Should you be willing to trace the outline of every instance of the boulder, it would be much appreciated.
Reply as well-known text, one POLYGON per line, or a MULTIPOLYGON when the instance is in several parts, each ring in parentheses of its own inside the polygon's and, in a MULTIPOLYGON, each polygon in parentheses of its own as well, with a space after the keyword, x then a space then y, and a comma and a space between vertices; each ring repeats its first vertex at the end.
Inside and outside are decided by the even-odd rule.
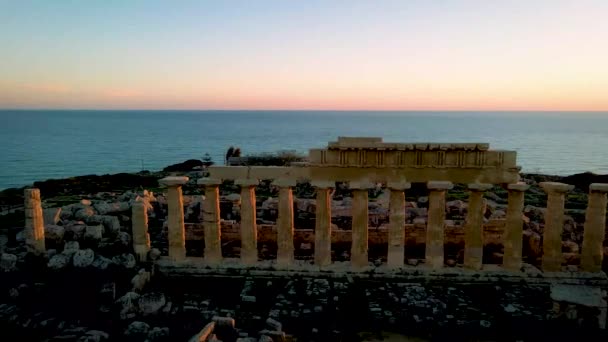
POLYGON ((57 244, 63 242, 64 235, 65 233, 65 229, 63 226, 59 226, 54 224, 45 224, 44 231, 45 229, 45 240, 50 241, 57 244))
POLYGON ((154 327, 148 332, 147 339, 148 342, 152 342, 169 341, 170 331, 168 327, 154 327))
POLYGON ((62 208, 58 207, 60 208, 48 208, 43 210, 43 223, 44 221, 47 225, 48 224, 56 225, 61 219, 62 208))
POLYGON ((503 210, 496 210, 490 215, 489 219, 505 219, 506 217, 506 212, 503 210))
POLYGON ((72 257, 71 256, 74 254, 80 249, 80 246, 78 242, 76 241, 66 241, 64 245, 64 248, 62 254, 72 257))
POLYGON ((111 211, 112 210, 112 206, 106 202, 104 201, 99 201, 94 204, 93 207, 100 215, 104 215, 111 211))
POLYGON ((92 207, 88 206, 85 207, 75 212, 74 217, 75 219, 80 220, 86 220, 91 216, 95 215, 95 211, 92 207))
POLYGON ((140 295, 134 292, 128 292, 115 302, 120 306, 120 315, 121 319, 126 319, 130 317, 134 317, 134 315, 138 310, 137 304, 139 299, 140 295))
POLYGON ((97 330, 90 330, 85 333, 85 335, 80 339, 84 338, 88 338, 85 340, 88 341, 93 342, 91 341, 99 342, 108 340, 111 336, 109 334, 103 331, 97 330))
POLYGON ((135 267, 136 265, 136 260, 133 254, 125 253, 118 256, 113 257, 112 260, 114 263, 125 268, 130 269, 135 267))
POLYGON ((68 265, 70 261, 70 257, 69 255, 61 254, 57 254, 53 256, 52 256, 49 261, 47 265, 50 268, 54 270, 58 270, 63 269, 68 265))
POLYGON ((530 205, 526 205, 524 209, 524 214, 529 217, 531 221, 540 222, 544 221, 544 214, 546 209, 544 208, 535 207, 530 205))
POLYGON ((140 269, 137 275, 136 275, 132 278, 131 282, 133 286, 133 291, 142 291, 145 286, 150 280, 150 272, 149 272, 144 269, 140 269))
POLYGON ((84 238, 88 240, 98 241, 102 239, 104 230, 104 227, 101 225, 96 225, 92 226, 86 226, 85 231, 84 238))
POLYGON ((8 272, 15 271, 17 268, 17 256, 13 254, 3 253, 1 257, 0 258, 0 271, 4 272, 8 272))
POLYGON ((163 293, 157 292, 159 293, 147 293, 143 295, 138 298, 138 307, 141 314, 145 316, 157 314, 162 308, 166 303, 166 299, 163 293))
POLYGON ((82 268, 90 266, 93 262, 95 258, 95 254, 93 250, 91 249, 83 249, 85 250, 80 250, 75 253, 73 257, 73 264, 75 267, 82 268))
POLYGON ((150 329, 150 327, 147 323, 139 321, 134 321, 127 327, 124 333, 124 335, 130 339, 131 340, 144 340, 147 336, 150 329))
POLYGON ((81 221, 72 221, 70 222, 64 226, 65 231, 64 236, 65 239, 75 240, 79 240, 83 238, 86 229, 86 225, 81 221))
POLYGON ((149 251, 148 255, 149 259, 153 261, 157 260, 161 257, 162 253, 158 248, 153 248, 149 251))
POLYGON ((267 317, 266 324, 267 328, 272 331, 282 331, 282 326, 281 322, 269 317, 268 319, 267 317))
POLYGON ((95 259, 92 263, 91 266, 97 269, 101 270, 105 270, 113 264, 112 260, 107 258, 100 255, 96 255, 95 259))
POLYGON ((124 232, 119 232, 114 242, 114 246, 116 251, 119 253, 123 253, 129 251, 131 246, 131 237, 128 233, 124 232))
POLYGON ((104 215, 105 216, 101 216, 101 222, 105 228, 106 232, 110 232, 114 234, 115 234, 120 231, 120 222, 118 218, 119 217, 114 216, 104 215))

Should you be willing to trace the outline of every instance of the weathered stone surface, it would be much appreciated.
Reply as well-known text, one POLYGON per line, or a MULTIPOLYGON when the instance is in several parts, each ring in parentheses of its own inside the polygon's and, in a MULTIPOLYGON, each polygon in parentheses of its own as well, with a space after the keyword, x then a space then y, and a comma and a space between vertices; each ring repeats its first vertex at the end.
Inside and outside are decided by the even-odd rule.
POLYGON ((52 256, 49 261, 47 265, 50 268, 54 270, 58 270, 63 269, 68 266, 68 265, 70 261, 70 256, 65 254, 57 254, 53 256, 52 256))
POLYGON ((79 210, 74 214, 74 218, 77 220, 81 220, 86 221, 90 217, 95 215, 96 214, 95 210, 91 207, 88 206, 79 210))
POLYGON ((24 202, 25 220, 25 228, 24 232, 25 236, 26 247, 28 251, 37 254, 43 253, 45 250, 45 236, 43 214, 41 204, 40 192, 39 189, 25 189, 24 194, 25 204, 24 202))
POLYGON ((0 258, 0 270, 3 272, 8 272, 15 271, 17 268, 17 261, 18 259, 16 255, 5 253, 4 252, 0 258))
POLYGON ((118 256, 113 257, 112 259, 113 263, 128 269, 134 268, 136 265, 136 260, 133 254, 131 254, 126 253, 118 256))
POLYGON ((150 327, 147 323, 139 321, 134 321, 127 327, 124 333, 124 335, 132 339, 142 339, 146 337, 150 329, 150 327))
POLYGON ((95 254, 93 250, 91 249, 83 249, 85 250, 80 250, 75 253, 73 257, 73 266, 81 268, 90 266, 93 262, 95 258, 95 254))
POLYGON ((65 233, 65 229, 63 226, 59 226, 54 224, 46 224, 45 227, 45 239, 51 241, 56 244, 59 244, 63 242, 64 235, 65 233))
POLYGON ((60 208, 51 208, 43 209, 43 220, 45 224, 50 225, 56 225, 61 219, 62 208, 58 207, 60 208))
POLYGON ((64 226, 65 231, 64 236, 65 239, 75 240, 79 240, 83 238, 86 230, 86 225, 81 221, 74 221, 70 222, 64 226))
POLYGON ((147 293, 138 298, 138 307, 140 311, 144 316, 157 314, 160 310, 166 303, 166 299, 164 293, 147 293))
POLYGON ((148 333, 146 342, 168 341, 170 336, 170 331, 168 327, 153 327, 148 333))
POLYGON ((84 238, 90 240, 97 241, 101 240, 103 236, 104 228, 102 225, 97 225, 93 226, 86 226, 85 231, 84 238))
POLYGON ((66 241, 64 245, 64 250, 63 248, 62 254, 72 257, 71 256, 74 254, 80 249, 80 246, 78 242, 76 241, 66 241))
POLYGON ((105 270, 109 268, 113 263, 111 259, 104 257, 100 255, 96 255, 94 260, 91 265, 93 267, 100 270, 105 270))

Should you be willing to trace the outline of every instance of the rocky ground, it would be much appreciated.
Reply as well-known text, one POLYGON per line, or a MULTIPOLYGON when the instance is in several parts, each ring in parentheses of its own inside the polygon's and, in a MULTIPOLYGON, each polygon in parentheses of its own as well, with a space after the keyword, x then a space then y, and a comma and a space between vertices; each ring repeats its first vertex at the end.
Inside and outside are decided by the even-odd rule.
MULTIPOLYGON (((397 333, 435 338, 456 333, 481 339, 503 336, 535 336, 539 329, 554 328, 545 318, 562 315, 541 298, 547 298, 547 288, 509 288, 501 285, 478 288, 429 284, 369 283, 344 279, 217 279, 185 283, 153 276, 152 261, 167 252, 165 223, 167 209, 166 200, 156 181, 169 172, 145 173, 130 175, 87 176, 35 183, 43 197, 47 254, 38 256, 30 255, 25 251, 23 229, 23 189, 7 189, 0 194, 0 203, 4 206, 0 221, 0 328, 10 336, 19 336, 24 340, 89 341, 117 340, 142 341, 183 340, 194 334, 215 316, 234 317, 238 323, 233 337, 270 337, 280 340, 282 331, 305 340, 353 340, 366 338, 360 332, 376 337, 384 331, 395 329, 397 333), (139 263, 133 254, 131 240, 131 204, 142 196, 150 197, 149 228, 153 247, 148 260, 139 263)), ((525 252, 530 262, 540 255, 545 195, 538 186, 539 181, 561 181, 577 185, 576 189, 567 197, 563 239, 564 251, 573 253, 571 263, 577 263, 576 254, 580 248, 589 182, 603 181, 602 176, 580 175, 561 177, 523 174, 523 180, 532 186, 526 194, 524 217, 525 252)), ((296 228, 314 228, 314 189, 308 184, 299 184, 294 191, 296 211, 296 228)), ((204 174, 200 171, 185 172, 192 180, 184 187, 186 222, 200 222, 203 196, 195 181, 204 174)), ((350 192, 344 184, 337 184, 332 203, 332 220, 339 228, 350 229, 351 203, 350 192)), ((275 223, 277 212, 277 190, 263 181, 257 190, 259 223, 275 223)), ((426 223, 428 203, 424 185, 415 185, 407 194, 407 223, 426 223)), ((456 225, 463 222, 467 210, 466 187, 457 185, 448 195, 446 207, 447 219, 456 225)), ((388 222, 388 193, 379 188, 370 192, 370 227, 377 227, 388 222)), ((239 221, 239 189, 229 182, 221 186, 222 219, 239 221)), ((496 187, 485 193, 486 203, 485 216, 487 220, 504 218, 508 195, 504 189, 496 187)), ((499 246, 495 258, 501 258, 499 246)))

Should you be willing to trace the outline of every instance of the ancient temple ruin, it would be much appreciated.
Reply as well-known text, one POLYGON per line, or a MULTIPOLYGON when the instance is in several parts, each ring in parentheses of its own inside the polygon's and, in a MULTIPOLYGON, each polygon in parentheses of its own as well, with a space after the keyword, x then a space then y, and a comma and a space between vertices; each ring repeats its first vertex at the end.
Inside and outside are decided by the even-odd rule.
MULTIPOLYGON (((188 276, 215 275, 281 276, 300 275, 314 277, 341 276, 406 280, 442 279, 454 282, 504 282, 575 286, 585 293, 596 293, 596 289, 608 286, 608 279, 602 269, 608 184, 595 183, 590 185, 580 262, 579 266, 563 265, 562 238, 565 196, 574 186, 562 183, 546 182, 539 184, 548 196, 542 244, 542 262, 538 267, 522 262, 522 235, 524 196, 530 186, 520 181, 515 151, 494 150, 486 143, 388 143, 379 138, 340 137, 323 149, 310 149, 308 161, 284 167, 270 166, 213 166, 209 168, 209 176, 198 180, 198 185, 204 188, 203 219, 198 225, 203 231, 204 252, 199 256, 186 256, 187 231, 184 216, 182 186, 189 181, 188 177, 171 176, 160 180, 161 185, 167 187, 168 216, 168 254, 155 262, 160 272, 171 275, 188 276), (466 184, 469 192, 467 215, 463 226, 458 228, 464 231, 464 257, 462 266, 445 265, 444 247, 446 236, 446 193, 455 183, 466 184), (501 229, 498 238, 504 247, 502 264, 484 264, 484 233, 489 227, 482 214, 484 192, 496 185, 502 186, 508 193, 506 218, 495 224, 501 229), (312 242, 315 257, 311 260, 297 260, 294 256, 294 242, 302 230, 294 228, 294 198, 292 190, 298 182, 308 182, 316 189, 315 227, 305 232, 312 242), (277 244, 276 259, 266 260, 260 257, 259 240, 262 234, 256 218, 256 187, 261 180, 270 180, 278 189, 278 218, 275 226, 267 227, 277 244), (374 230, 374 234, 386 234, 387 252, 382 263, 372 262, 367 252, 371 231, 368 226, 368 190, 380 186, 390 192, 389 225, 374 230), (347 183, 352 191, 352 231, 332 231, 331 212, 332 190, 338 181, 347 183), (424 183, 428 191, 428 220, 423 228, 405 222, 405 194, 413 183, 424 183), (226 223, 220 218, 220 184, 232 180, 240 189, 240 222, 236 224, 236 230, 227 231, 226 223), (407 232, 421 237, 425 244, 424 261, 414 266, 405 262, 407 232), (236 233, 240 241, 240 258, 224 257, 222 250, 223 235, 236 233), (332 256, 332 244, 347 235, 351 245, 349 262, 336 261, 332 256), (411 233, 413 228, 420 228, 422 233, 411 233)), ((27 231, 28 243, 33 249, 43 249, 44 233, 39 218, 40 195, 36 190, 28 190, 26 198, 27 231)), ((145 259, 150 248, 147 222, 146 199, 133 206, 133 247, 139 258, 145 259)), ((594 294, 597 305, 606 319, 606 302, 594 294)))
MULTIPOLYGON (((380 138, 360 138, 342 137, 325 148, 310 150, 308 162, 286 167, 240 166, 211 166, 209 177, 197 181, 205 190, 203 227, 204 231, 204 254, 199 257, 185 257, 185 230, 181 186, 188 181, 188 177, 166 177, 160 182, 168 188, 169 216, 169 256, 159 262, 160 266, 172 271, 211 273, 229 269, 249 270, 253 272, 313 273, 336 272, 364 276, 370 273, 404 277, 449 274, 456 271, 444 265, 445 195, 455 182, 467 184, 469 191, 469 208, 464 227, 465 235, 464 267, 458 270, 458 276, 466 280, 470 276, 517 278, 533 275, 546 279, 583 279, 588 282, 607 282, 601 270, 605 225, 607 184, 591 184, 580 267, 575 270, 562 268, 561 233, 565 194, 572 189, 571 185, 549 182, 541 184, 548 196, 546 223, 544 231, 542 265, 540 269, 522 264, 522 213, 527 185, 519 182, 519 168, 516 164, 516 151, 491 150, 488 144, 480 143, 455 144, 437 143, 386 143, 380 138), (429 195, 428 222, 426 226, 426 246, 424 263, 414 267, 404 264, 404 234, 406 227, 404 215, 404 194, 412 183, 426 183, 429 195), (502 265, 483 265, 483 218, 481 213, 484 191, 497 184, 508 190, 508 205, 503 233, 504 257, 502 265), (316 220, 314 232, 314 262, 297 262, 294 258, 294 220, 292 188, 300 181, 308 181, 316 188, 316 220), (275 229, 278 248, 276 260, 258 260, 258 228, 256 222, 255 188, 259 181, 269 179, 279 188, 278 220, 275 229), (350 263, 336 265, 332 258, 331 191, 337 182, 348 182, 353 194, 352 242, 350 263), (388 229, 388 251, 385 265, 372 265, 368 259, 368 190, 380 184, 390 190, 390 215, 388 229), (241 188, 241 217, 240 226, 241 254, 239 260, 223 258, 221 249, 222 231, 219 209, 219 185, 230 179, 241 188)), ((135 236, 145 236, 146 227, 141 210, 133 213, 142 217, 134 227, 135 236)), ((143 237, 134 242, 141 249, 143 237)))

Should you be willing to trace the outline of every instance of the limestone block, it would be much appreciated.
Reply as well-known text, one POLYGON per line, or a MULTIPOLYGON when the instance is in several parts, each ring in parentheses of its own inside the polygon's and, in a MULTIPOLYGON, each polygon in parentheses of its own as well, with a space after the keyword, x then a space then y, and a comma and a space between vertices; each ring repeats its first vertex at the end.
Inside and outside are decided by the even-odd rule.
POLYGON ((159 180, 159 184, 165 186, 169 187, 176 186, 180 186, 185 184, 188 182, 189 178, 184 176, 170 176, 159 180))

